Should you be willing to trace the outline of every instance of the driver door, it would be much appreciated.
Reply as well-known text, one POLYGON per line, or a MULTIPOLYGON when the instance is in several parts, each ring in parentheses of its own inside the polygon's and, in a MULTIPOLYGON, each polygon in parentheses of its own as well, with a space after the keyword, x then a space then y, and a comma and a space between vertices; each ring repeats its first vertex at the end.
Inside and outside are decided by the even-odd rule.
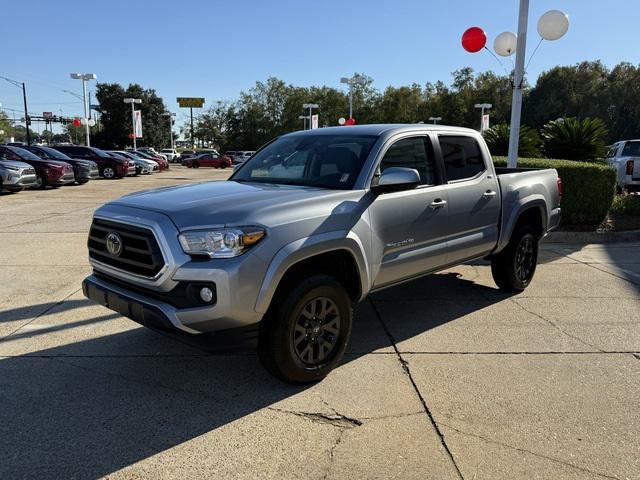
POLYGON ((373 202, 370 208, 375 258, 382 258, 380 269, 375 278, 373 287, 377 288, 416 276, 438 268, 446 264, 447 252, 446 238, 448 218, 448 206, 447 187, 443 183, 441 170, 436 162, 431 138, 427 134, 419 136, 410 136, 393 141, 383 154, 379 167, 379 173, 390 167, 403 167, 416 169, 420 175, 421 185, 414 189, 380 194, 373 202))

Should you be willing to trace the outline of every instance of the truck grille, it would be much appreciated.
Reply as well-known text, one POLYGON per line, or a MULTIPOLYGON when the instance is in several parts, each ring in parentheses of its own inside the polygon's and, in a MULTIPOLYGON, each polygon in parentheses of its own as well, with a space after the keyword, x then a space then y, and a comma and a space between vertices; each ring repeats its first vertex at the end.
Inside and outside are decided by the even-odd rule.
POLYGON ((152 278, 160 272, 165 264, 160 248, 152 232, 148 228, 130 226, 122 223, 108 221, 95 218, 93 222, 89 233, 88 246, 90 258, 102 263, 126 272, 145 277, 152 278), (113 255, 107 249, 107 236, 111 233, 117 233, 121 239, 122 249, 119 255, 113 255))

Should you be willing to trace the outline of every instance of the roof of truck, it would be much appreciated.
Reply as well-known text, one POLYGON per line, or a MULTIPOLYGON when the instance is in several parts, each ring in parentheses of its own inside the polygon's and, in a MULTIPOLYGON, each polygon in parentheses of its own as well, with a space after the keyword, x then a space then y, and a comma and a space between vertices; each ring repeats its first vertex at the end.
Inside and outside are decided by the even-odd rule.
POLYGON ((443 125, 425 124, 372 124, 368 125, 342 126, 321 128, 310 130, 304 130, 291 133, 287 135, 302 135, 306 134, 329 135, 371 135, 378 136, 384 134, 396 133, 415 130, 418 131, 457 131, 467 133, 479 133, 475 130, 467 128, 443 125))

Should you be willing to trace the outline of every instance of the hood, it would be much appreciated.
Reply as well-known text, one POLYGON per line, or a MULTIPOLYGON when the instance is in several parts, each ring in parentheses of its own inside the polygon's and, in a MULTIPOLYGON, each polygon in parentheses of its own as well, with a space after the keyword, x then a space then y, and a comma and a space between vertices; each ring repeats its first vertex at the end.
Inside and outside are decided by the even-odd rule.
POLYGON ((1 160, 0 163, 0 167, 4 166, 23 169, 28 168, 32 168, 32 166, 31 165, 24 162, 11 160, 1 160))
POLYGON ((179 229, 232 225, 262 225, 274 227, 279 225, 317 216, 323 217, 331 213, 338 206, 348 201, 352 204, 362 196, 362 192, 350 190, 332 190, 308 187, 253 183, 240 183, 233 181, 215 181, 202 183, 162 188, 131 194, 115 201, 110 204, 144 209, 162 213, 170 217, 179 229))

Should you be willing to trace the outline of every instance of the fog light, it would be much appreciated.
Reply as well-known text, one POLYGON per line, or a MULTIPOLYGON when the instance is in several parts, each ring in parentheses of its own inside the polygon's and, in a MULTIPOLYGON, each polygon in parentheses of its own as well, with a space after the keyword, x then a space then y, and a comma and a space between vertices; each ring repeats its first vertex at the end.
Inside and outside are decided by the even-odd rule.
POLYGON ((208 303, 212 301, 213 297, 213 293, 211 289, 207 287, 205 287, 200 290, 200 297, 204 302, 208 303))

